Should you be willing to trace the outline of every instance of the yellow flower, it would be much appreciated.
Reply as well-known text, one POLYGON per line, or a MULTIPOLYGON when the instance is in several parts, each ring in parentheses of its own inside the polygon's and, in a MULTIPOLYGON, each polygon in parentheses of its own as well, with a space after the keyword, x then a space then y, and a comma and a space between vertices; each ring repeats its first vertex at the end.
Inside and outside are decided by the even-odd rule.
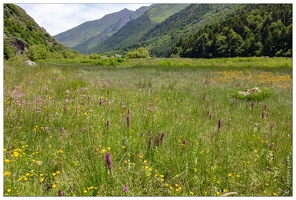
POLYGON ((164 182, 164 179, 161 178, 160 181, 163 182, 164 182))
POLYGON ((10 191, 11 193, 11 189, 7 189, 8 194, 10 191))
POLYGON ((191 191, 190 190, 190 195, 193 195, 195 193, 191 191))
POLYGON ((21 176, 18 180, 19 183, 22 179, 22 178, 21 176))
POLYGON ((161 178, 164 178, 164 175, 160 175, 161 178))
POLYGON ((63 153, 63 150, 59 150, 56 152, 60 153, 63 153))
POLYGON ((24 180, 27 181, 29 179, 26 177, 24 177, 24 180))
POLYGON ((177 187, 180 185, 176 184, 174 185, 177 187))
POLYGON ((123 149, 127 147, 126 146, 122 146, 123 149))
POLYGON ((8 159, 5 159, 4 162, 7 163, 12 162, 8 159))
POLYGON ((216 194, 219 195, 220 195, 220 192, 217 191, 216 194))
POLYGON ((237 174, 238 175, 236 175, 238 179, 239 177, 241 176, 237 174))
POLYGON ((88 190, 84 189, 84 193, 87 193, 87 191, 88 190))
POLYGON ((40 174, 41 178, 43 175, 44 174, 40 174))
POLYGON ((148 160, 144 160, 143 163, 146 163, 147 161, 148 160))
POLYGON ((228 173, 228 177, 231 177, 233 175, 230 173, 228 173))
POLYGON ((107 150, 110 151, 111 149, 111 147, 107 147, 107 150))
POLYGON ((274 196, 277 196, 277 193, 273 193, 274 196))
POLYGON ((254 152, 255 153, 259 152, 255 149, 254 152))
POLYGON ((15 151, 14 151, 12 155, 12 156, 17 157, 19 156, 19 153, 15 151))
POLYGON ((56 173, 51 174, 54 176, 56 176, 56 173))
POLYGON ((60 175, 60 171, 56 171, 57 176, 59 173, 60 175))
POLYGON ((40 178, 40 182, 44 182, 44 178, 40 178))
POLYGON ((57 187, 56 186, 54 183, 52 186, 53 189, 57 187))
POLYGON ((11 174, 11 172, 5 171, 4 174, 4 176, 10 176, 11 174))

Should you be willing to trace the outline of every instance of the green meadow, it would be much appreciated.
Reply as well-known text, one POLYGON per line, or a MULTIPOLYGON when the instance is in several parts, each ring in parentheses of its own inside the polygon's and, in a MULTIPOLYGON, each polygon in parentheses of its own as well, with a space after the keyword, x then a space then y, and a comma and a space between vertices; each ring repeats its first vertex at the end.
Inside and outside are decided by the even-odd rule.
POLYGON ((108 58, 104 59, 51 60, 39 61, 36 66, 29 66, 17 61, 4 61, 3 111, 4 119, 3 155, 4 196, 242 196, 292 196, 292 58, 234 58, 212 59, 185 59, 175 58, 125 59, 108 58), (246 96, 240 93, 251 91, 256 87, 260 90, 246 96))

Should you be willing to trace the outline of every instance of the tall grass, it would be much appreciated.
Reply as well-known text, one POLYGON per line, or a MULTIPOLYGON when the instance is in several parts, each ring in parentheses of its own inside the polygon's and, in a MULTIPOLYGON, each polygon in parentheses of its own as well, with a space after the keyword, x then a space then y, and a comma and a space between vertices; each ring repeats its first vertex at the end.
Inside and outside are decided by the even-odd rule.
POLYGON ((78 64, 51 64, 44 62, 32 67, 7 62, 4 66, 4 196, 190 196, 219 196, 234 192, 238 196, 292 196, 292 60, 279 58, 264 62, 257 58, 247 59, 216 59, 211 60, 199 59, 153 59, 126 61, 129 67, 97 66, 78 64), (236 93, 253 87, 266 88, 272 95, 255 101, 236 98, 236 93))

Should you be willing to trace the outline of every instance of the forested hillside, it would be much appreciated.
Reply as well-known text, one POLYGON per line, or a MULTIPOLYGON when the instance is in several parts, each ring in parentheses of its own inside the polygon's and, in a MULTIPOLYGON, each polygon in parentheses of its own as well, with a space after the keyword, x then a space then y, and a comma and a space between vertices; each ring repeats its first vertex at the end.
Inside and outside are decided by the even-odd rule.
POLYGON ((214 21, 220 21, 225 18, 232 13, 242 5, 222 4, 192 4, 179 12, 171 16, 165 20, 161 23, 156 25, 145 34, 141 38, 140 42, 146 45, 152 55, 158 57, 169 57, 171 53, 171 48, 174 44, 178 42, 179 38, 184 38, 189 36, 194 33, 206 24, 211 23, 214 21))
POLYGON ((207 23, 205 27, 201 29, 191 36, 186 38, 180 38, 178 42, 173 47, 171 52, 173 56, 178 55, 182 57, 206 58, 217 57, 256 56, 292 56, 292 4, 248 4, 238 10, 229 17, 221 22, 207 23))
POLYGON ((109 38, 96 47, 90 52, 102 53, 116 50, 119 52, 127 52, 128 50, 132 50, 143 45, 140 43, 141 37, 157 24, 161 22, 170 16, 171 16, 188 6, 188 4, 156 4, 138 18, 129 22, 117 32, 115 33, 109 38))
POLYGON ((71 51, 54 38, 47 33, 45 29, 40 27, 23 9, 13 4, 3 4, 4 12, 4 58, 7 59, 11 58, 18 54, 19 55, 25 52, 25 50, 29 50, 28 53, 32 60, 34 60, 34 57, 46 58, 50 56, 59 55, 59 56, 69 54, 71 51))

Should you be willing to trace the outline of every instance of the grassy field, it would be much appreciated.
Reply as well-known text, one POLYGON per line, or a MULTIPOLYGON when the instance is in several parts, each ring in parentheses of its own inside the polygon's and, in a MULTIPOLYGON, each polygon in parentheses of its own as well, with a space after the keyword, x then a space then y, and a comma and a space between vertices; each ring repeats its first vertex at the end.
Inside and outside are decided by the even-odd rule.
POLYGON ((225 195, 246 196, 292 196, 292 58, 244 58, 222 59, 177 59, 155 59, 121 60, 119 66, 100 66, 87 63, 74 63, 48 61, 38 62, 36 66, 26 66, 20 63, 4 62, 4 150, 3 154, 4 172, 4 196, 170 196, 221 196, 225 195), (257 87, 261 90, 258 94, 244 98, 238 91, 244 92, 257 87))

